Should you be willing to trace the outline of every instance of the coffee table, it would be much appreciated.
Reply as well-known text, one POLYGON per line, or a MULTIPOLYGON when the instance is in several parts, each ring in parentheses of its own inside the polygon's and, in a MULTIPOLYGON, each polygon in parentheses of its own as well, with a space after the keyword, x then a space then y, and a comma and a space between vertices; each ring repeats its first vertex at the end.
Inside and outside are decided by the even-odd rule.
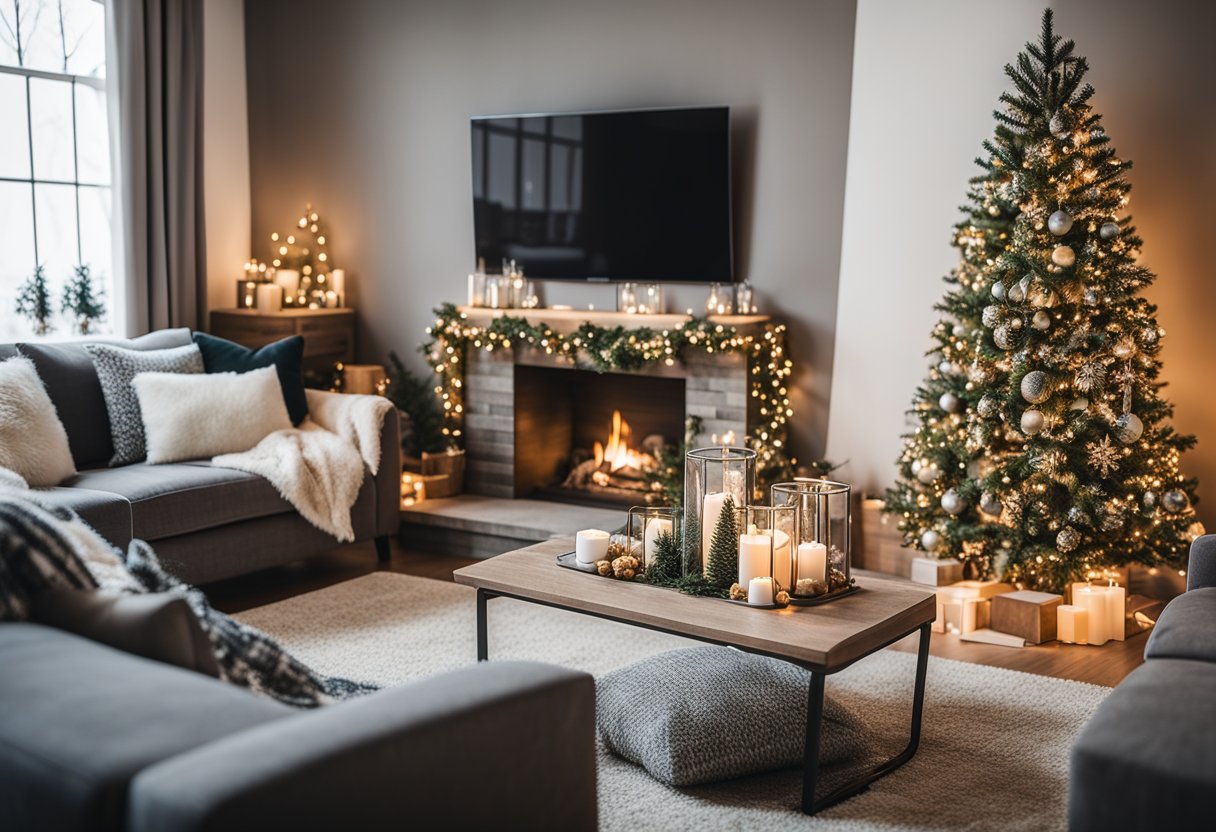
POLYGON ((865 574, 856 593, 820 606, 762 610, 717 600, 687 596, 668 589, 638 583, 617 581, 558 566, 555 556, 573 550, 573 539, 557 538, 467 566, 453 572, 455 582, 476 588, 478 661, 488 660, 486 603, 494 597, 511 598, 611 620, 783 660, 810 670, 801 809, 811 815, 860 792, 913 757, 919 744, 931 626, 936 610, 935 594, 926 588, 902 581, 865 574), (826 677, 920 630, 909 744, 900 753, 817 799, 815 794, 826 677))

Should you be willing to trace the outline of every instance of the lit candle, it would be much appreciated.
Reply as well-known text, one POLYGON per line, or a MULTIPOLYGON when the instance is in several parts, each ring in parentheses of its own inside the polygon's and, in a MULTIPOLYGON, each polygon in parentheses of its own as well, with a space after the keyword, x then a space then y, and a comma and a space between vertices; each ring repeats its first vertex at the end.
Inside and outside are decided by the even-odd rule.
POLYGON ((1109 638, 1119 641, 1125 641, 1126 593, 1126 588, 1113 583, 1107 589, 1107 634, 1109 638))
POLYGON ((275 274, 275 281, 283 290, 286 295, 293 295, 298 292, 300 280, 300 274, 298 270, 284 269, 278 269, 275 274))
POLYGON ((748 584, 748 605, 770 605, 774 604, 773 578, 766 576, 752 578, 748 584))
POLYGON ((330 280, 332 289, 340 295, 345 295, 345 273, 343 269, 333 269, 330 274, 330 280))
POLYGON ((268 312, 274 313, 280 311, 282 306, 283 290, 281 286, 275 283, 259 283, 256 289, 256 308, 263 313, 268 312))
POLYGON ((671 520, 662 517, 649 519, 645 525, 643 550, 645 562, 650 565, 656 554, 658 536, 665 534, 672 534, 673 529, 671 520))
POLYGON ((610 537, 609 532, 593 529, 578 531, 576 537, 576 560, 582 564, 593 564, 597 561, 606 559, 609 547, 610 537))
POLYGON ((1079 644, 1086 644, 1088 636, 1088 614, 1085 608, 1075 605, 1060 605, 1057 609, 1057 639, 1061 642, 1079 644))
POLYGON ((799 544, 797 554, 798 575, 799 579, 811 579, 826 584, 827 568, 827 546, 821 543, 814 541, 799 544))
POLYGON ((1087 626, 1087 635, 1086 644, 1101 645, 1110 639, 1109 626, 1108 599, 1111 597, 1107 587, 1084 584, 1073 584, 1073 605, 1080 607, 1086 612, 1087 626))
MULTIPOLYGON (((753 579, 759 577, 769 577, 771 582, 771 560, 773 540, 766 534, 749 533, 740 536, 738 554, 738 582, 740 586, 750 586, 753 579)), ((771 586, 770 589, 770 600, 764 603, 771 603, 771 586)))
POLYGON ((727 494, 722 492, 712 492, 705 495, 703 499, 701 523, 701 553, 703 570, 708 567, 708 555, 713 534, 720 518, 727 494))

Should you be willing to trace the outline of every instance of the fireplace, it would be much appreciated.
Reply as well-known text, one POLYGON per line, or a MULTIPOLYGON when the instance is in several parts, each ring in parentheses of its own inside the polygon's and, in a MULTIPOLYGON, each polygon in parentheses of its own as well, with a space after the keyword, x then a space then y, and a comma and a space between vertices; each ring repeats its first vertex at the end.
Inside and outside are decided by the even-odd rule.
POLYGON ((685 379, 614 373, 603 374, 563 368, 518 366, 514 375, 515 492, 517 496, 539 495, 554 498, 617 505, 634 505, 643 501, 646 468, 655 465, 654 454, 662 444, 678 442, 683 435, 685 415, 685 379), (597 446, 600 459, 596 465, 597 446))

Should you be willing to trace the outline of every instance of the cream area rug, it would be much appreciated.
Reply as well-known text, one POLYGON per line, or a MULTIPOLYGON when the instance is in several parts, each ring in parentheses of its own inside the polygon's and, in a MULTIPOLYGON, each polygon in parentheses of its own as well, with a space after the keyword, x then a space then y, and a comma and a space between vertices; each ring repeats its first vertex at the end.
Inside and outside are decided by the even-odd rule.
MULTIPOLYGON (((1108 688, 942 659, 930 658, 921 748, 910 762, 863 793, 810 819, 797 810, 802 783, 799 769, 688 789, 672 789, 653 780, 640 768, 599 750, 599 790, 601 829, 613 831, 668 830, 1033 830, 1066 829, 1068 755, 1075 735, 1108 692, 1108 688)), ((449 583, 390 573, 376 573, 240 614, 236 617, 273 635, 318 670, 390 687, 475 663, 475 606, 473 590, 449 583)), ((508 599, 489 602, 490 659, 537 659, 599 674, 654 654, 694 644, 684 639, 508 599)), ((843 697, 895 751, 907 741, 915 656, 884 650, 827 679, 828 694, 843 697)))

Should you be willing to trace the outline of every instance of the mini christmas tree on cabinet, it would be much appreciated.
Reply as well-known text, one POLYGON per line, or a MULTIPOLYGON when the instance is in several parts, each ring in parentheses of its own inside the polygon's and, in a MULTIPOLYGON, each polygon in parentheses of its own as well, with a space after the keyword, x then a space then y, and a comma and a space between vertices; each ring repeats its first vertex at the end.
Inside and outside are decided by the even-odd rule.
POLYGON ((962 260, 945 282, 953 286, 936 308, 943 314, 934 331, 933 367, 914 399, 915 427, 899 460, 900 481, 888 494, 887 509, 898 516, 907 544, 940 557, 960 557, 974 574, 992 575, 1052 590, 1110 564, 1182 565, 1191 540, 1204 531, 1193 515, 1195 482, 1180 473, 1180 455, 1196 442, 1167 425, 1173 408, 1160 394, 1161 338, 1154 307, 1138 294, 1155 276, 1135 261, 1141 242, 1127 214, 1130 163, 1118 157, 1089 102, 1094 88, 1082 83, 1088 63, 1054 32, 1051 10, 1044 12, 1040 41, 1028 45, 1006 69, 1014 89, 1002 96, 994 137, 987 142, 953 238, 962 260))

